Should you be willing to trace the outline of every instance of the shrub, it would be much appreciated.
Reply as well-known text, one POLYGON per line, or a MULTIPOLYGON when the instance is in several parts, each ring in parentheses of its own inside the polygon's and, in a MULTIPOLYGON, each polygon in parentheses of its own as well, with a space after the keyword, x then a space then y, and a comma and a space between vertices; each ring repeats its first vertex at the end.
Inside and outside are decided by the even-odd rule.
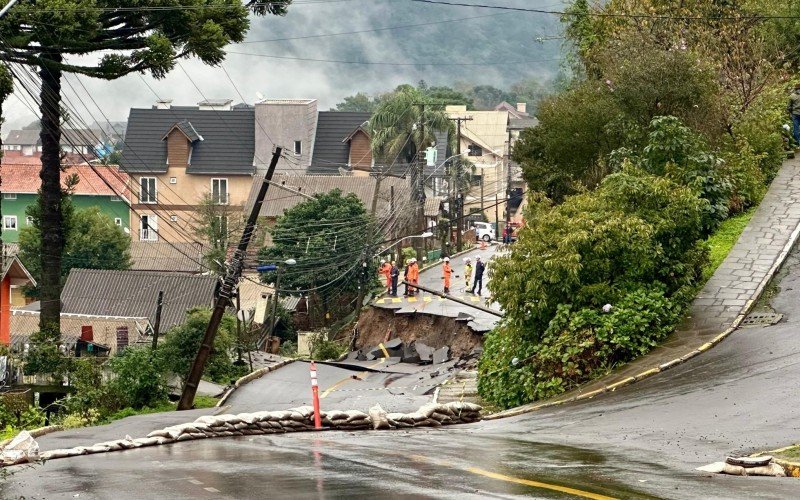
MULTIPOLYGON (((200 346, 211 315, 211 310, 203 308, 189 310, 185 322, 169 330, 163 342, 158 349, 158 357, 166 370, 180 377, 183 382, 188 374, 200 346)), ((236 367, 232 362, 231 353, 235 343, 236 335, 235 317, 227 314, 222 318, 212 351, 205 368, 204 376, 215 382, 226 384, 244 374, 245 367, 236 367)))
POLYGON ((515 345, 520 339, 514 338, 507 329, 492 333, 484 346, 485 350, 479 366, 482 376, 479 380, 479 389, 485 398, 505 406, 512 406, 562 393, 598 375, 606 372, 647 352, 668 336, 680 319, 686 302, 665 296, 664 286, 656 286, 635 289, 613 305, 610 313, 605 314, 598 308, 583 308, 575 310, 571 305, 561 304, 538 343, 523 342, 524 348, 515 345))
POLYGON ((708 205, 692 189, 678 185, 667 178, 647 174, 627 163, 622 171, 608 176, 595 191, 567 198, 561 205, 553 207, 546 201, 530 197, 523 227, 510 253, 496 258, 491 272, 490 291, 506 313, 502 323, 485 337, 484 352, 480 365, 479 391, 488 401, 507 407, 560 393, 648 350, 671 331, 691 297, 708 256, 702 241, 704 208, 708 205), (599 314, 606 303, 614 305, 611 314, 599 314))
POLYGON ((103 375, 101 366, 97 358, 77 358, 74 363, 69 376, 70 384, 73 391, 62 403, 64 415, 73 415, 78 419, 83 419, 91 423, 95 423, 97 418, 121 408, 124 404, 119 395, 115 393, 109 385, 103 383, 103 375))
POLYGON ((343 342, 331 339, 329 339, 329 334, 325 331, 319 331, 310 335, 309 342, 309 346, 311 358, 317 360, 334 360, 339 358, 345 351, 347 346, 343 342))
POLYGON ((136 409, 157 404, 167 400, 168 392, 166 376, 160 360, 154 356, 151 349, 140 347, 130 347, 110 360, 109 366, 114 375, 114 379, 110 383, 110 388, 119 398, 122 406, 132 407, 136 409))

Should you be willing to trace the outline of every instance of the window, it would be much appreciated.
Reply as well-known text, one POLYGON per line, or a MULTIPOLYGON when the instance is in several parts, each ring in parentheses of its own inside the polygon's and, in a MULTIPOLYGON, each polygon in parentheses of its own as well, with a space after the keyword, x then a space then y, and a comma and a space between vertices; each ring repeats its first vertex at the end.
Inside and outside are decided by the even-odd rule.
POLYGON ((482 175, 473 175, 470 180, 471 187, 472 186, 480 186, 482 181, 482 175))
POLYGON ((3 230, 18 230, 17 223, 17 216, 11 216, 5 215, 7 216, 3 216, 3 230))
POLYGON ((157 232, 158 229, 157 224, 158 217, 154 215, 142 215, 141 218, 140 240, 145 241, 157 241, 158 237, 157 232))
POLYGON ((28 226, 32 226, 34 223, 33 217, 29 216, 26 216, 26 225, 28 226))
POLYGON ((175 177, 170 177, 169 183, 172 184, 177 184, 177 178, 175 177))
POLYGON ((122 226, 122 219, 120 218, 115 218, 114 221, 115 225, 120 226, 122 226))
POLYGON ((481 147, 474 144, 470 144, 468 147, 468 156, 481 156, 483 155, 483 151, 481 147))
POLYGON ((118 196, 110 196, 110 201, 115 202, 121 201, 121 198, 118 196))
POLYGON ((3 199, 10 199, 12 200, 17 199, 17 194, 15 193, 3 193, 3 199))
POLYGON ((297 155, 301 155, 302 151, 302 141, 297 140, 295 141, 294 142, 294 154, 297 155))
POLYGON ((218 179, 211 179, 211 185, 212 203, 217 204, 228 204, 229 200, 227 186, 228 188, 228 180, 223 178, 218 179))
POLYGON ((178 216, 176 215, 171 215, 170 218, 171 222, 178 222, 178 216))
POLYGON ((152 177, 141 177, 140 180, 140 193, 139 197, 140 203, 157 203, 157 195, 156 178, 152 177))

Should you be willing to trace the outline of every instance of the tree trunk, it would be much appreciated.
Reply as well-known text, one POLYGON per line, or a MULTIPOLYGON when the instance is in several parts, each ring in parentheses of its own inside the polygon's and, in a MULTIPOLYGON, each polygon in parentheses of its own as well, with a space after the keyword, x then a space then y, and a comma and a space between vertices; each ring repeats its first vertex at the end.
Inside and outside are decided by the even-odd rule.
POLYGON ((40 329, 48 334, 49 338, 58 339, 60 335, 60 303, 62 256, 65 240, 61 200, 62 196, 60 178, 61 169, 60 160, 60 111, 61 71, 51 65, 48 61, 61 62, 61 55, 53 53, 43 53, 39 72, 41 80, 40 98, 41 126, 40 137, 42 145, 41 160, 41 191, 39 196, 41 239, 41 252, 40 257, 41 267, 40 298, 41 302, 40 329))

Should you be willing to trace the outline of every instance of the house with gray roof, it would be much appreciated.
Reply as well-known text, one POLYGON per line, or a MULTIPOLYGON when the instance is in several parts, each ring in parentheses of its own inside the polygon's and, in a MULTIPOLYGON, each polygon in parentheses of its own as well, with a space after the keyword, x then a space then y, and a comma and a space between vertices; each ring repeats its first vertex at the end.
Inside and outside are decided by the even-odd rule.
MULTIPOLYGON (((211 205, 219 223, 227 228, 229 218, 239 217, 250 190, 259 159, 256 153, 256 109, 251 106, 232 105, 230 99, 209 99, 192 106, 173 106, 170 100, 161 100, 150 108, 134 108, 130 110, 119 167, 130 174, 130 189, 133 199, 130 225, 133 241, 147 243, 167 242, 177 244, 203 245, 198 230, 207 222, 201 213, 211 205)), ((141 249, 141 255, 152 255, 145 249, 141 249)))
MULTIPOLYGON (((61 149, 67 156, 67 161, 71 163, 80 163, 87 160, 96 159, 98 150, 103 144, 104 133, 99 129, 63 129, 60 143, 61 149)), ((10 131, 3 141, 3 147, 4 157, 7 162, 16 163, 26 160, 36 161, 40 158, 42 146, 40 138, 40 129, 34 128, 10 131)))
POLYGON ((211 307, 218 277, 211 275, 196 275, 158 271, 71 269, 61 294, 62 312, 68 314, 138 318, 148 318, 151 324, 155 323, 156 301, 159 291, 164 292, 160 330, 165 331, 184 322, 187 310, 197 307, 211 307))

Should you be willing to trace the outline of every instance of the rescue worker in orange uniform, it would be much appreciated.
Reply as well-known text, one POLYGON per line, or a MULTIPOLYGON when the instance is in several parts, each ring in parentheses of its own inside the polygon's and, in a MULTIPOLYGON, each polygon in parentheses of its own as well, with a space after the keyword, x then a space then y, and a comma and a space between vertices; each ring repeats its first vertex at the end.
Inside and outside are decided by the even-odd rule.
MULTIPOLYGON (((413 285, 418 284, 419 276, 419 269, 416 258, 412 258, 410 261, 409 272, 409 282, 413 285)), ((416 287, 412 286, 410 291, 410 295, 415 295, 418 291, 416 287)))
POLYGON ((448 256, 443 259, 444 262, 442 267, 444 283, 444 293, 448 294, 450 290, 451 275, 453 271, 450 265, 450 260, 448 256))
POLYGON ((392 266, 384 260, 380 261, 379 273, 383 275, 385 280, 385 284, 387 289, 387 293, 391 294, 391 272, 392 266))

